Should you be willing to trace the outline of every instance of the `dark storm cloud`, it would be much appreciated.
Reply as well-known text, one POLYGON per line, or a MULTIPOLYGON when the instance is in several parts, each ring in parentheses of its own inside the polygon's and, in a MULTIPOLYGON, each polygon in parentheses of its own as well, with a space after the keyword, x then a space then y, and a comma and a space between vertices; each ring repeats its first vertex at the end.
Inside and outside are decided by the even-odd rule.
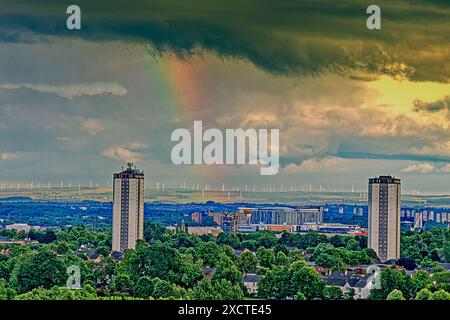
POLYGON ((447 96, 442 99, 437 101, 431 102, 426 102, 419 100, 415 100, 413 103, 413 107, 414 111, 418 112, 422 111, 427 112, 438 112, 442 110, 450 110, 450 96, 447 96))
POLYGON ((425 80, 448 82, 450 77, 449 50, 450 7, 447 1, 377 1, 382 9, 382 31, 371 31, 366 28, 366 7, 372 3, 362 0, 340 1, 293 1, 243 0, 238 2, 219 0, 138 0, 130 2, 105 0, 90 1, 82 0, 74 1, 82 8, 82 31, 70 32, 65 27, 65 8, 73 2, 50 0, 39 1, 7 0, 2 2, 2 10, 0 14, 0 40, 7 42, 24 42, 43 41, 35 35, 81 37, 91 40, 114 40, 121 39, 150 44, 149 48, 158 55, 169 51, 180 56, 188 56, 203 50, 216 53, 220 56, 249 60, 260 68, 273 73, 291 75, 333 72, 361 79, 370 79, 369 74, 375 75, 386 74, 396 77, 405 77, 418 81, 425 80))

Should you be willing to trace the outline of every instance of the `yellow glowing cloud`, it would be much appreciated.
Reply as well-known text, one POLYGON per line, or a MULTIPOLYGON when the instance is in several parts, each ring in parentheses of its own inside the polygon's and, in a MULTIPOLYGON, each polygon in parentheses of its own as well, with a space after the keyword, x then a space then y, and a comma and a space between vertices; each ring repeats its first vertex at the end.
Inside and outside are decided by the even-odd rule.
POLYGON ((373 89, 380 93, 376 101, 379 105, 393 106, 392 112, 407 113, 413 110, 412 109, 413 101, 417 99, 427 102, 432 102, 441 99, 445 96, 450 94, 450 84, 431 82, 415 82, 408 80, 396 80, 388 76, 381 76, 378 80, 370 82, 366 85, 369 89, 373 89))

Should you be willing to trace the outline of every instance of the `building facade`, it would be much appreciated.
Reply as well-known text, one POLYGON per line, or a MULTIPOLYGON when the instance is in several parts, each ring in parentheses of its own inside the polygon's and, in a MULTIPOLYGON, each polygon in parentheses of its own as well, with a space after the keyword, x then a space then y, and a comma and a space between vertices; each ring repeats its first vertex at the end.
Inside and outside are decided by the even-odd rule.
POLYGON ((400 212, 401 190, 401 181, 391 176, 382 176, 369 179, 368 194, 368 246, 374 250, 382 261, 400 258, 400 212))
POLYGON ((138 239, 143 239, 144 229, 144 173, 135 168, 132 163, 128 163, 128 168, 119 173, 115 173, 113 181, 113 212, 112 251, 122 252, 126 249, 134 249, 138 239))
POLYGON ((221 227, 223 231, 223 232, 231 234, 237 233, 238 230, 241 224, 240 215, 237 213, 223 213, 221 219, 221 227))
POLYGON ((251 219, 250 220, 251 224, 284 225, 301 225, 309 223, 314 223, 318 224, 322 223, 323 219, 323 207, 300 207, 296 208, 282 207, 270 207, 268 208, 262 208, 254 209, 251 215, 251 219))

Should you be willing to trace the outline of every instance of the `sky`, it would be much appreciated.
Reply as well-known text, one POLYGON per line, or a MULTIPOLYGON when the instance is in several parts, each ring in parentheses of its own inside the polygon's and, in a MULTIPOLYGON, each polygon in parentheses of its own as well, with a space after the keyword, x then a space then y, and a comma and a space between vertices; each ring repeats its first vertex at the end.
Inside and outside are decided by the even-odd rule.
POLYGON ((147 187, 157 182, 176 187, 183 183, 236 186, 296 186, 300 189, 312 184, 316 189, 321 184, 328 190, 349 191, 353 184, 357 190, 366 190, 368 177, 389 173, 401 178, 404 191, 450 192, 450 12, 450 3, 445 0, 378 1, 382 17, 382 30, 367 30, 366 25, 368 1, 242 0, 238 3, 222 0, 136 0, 131 3, 109 0, 64 2, 52 0, 33 1, 2 0, 0 15, 0 181, 5 182, 87 182, 91 180, 104 184, 112 179, 112 173, 131 160, 145 172, 147 187), (280 128, 280 172, 273 176, 260 176, 258 166, 174 166, 170 159, 172 131, 177 128, 192 128, 194 120, 202 120, 205 128, 280 128), (66 29, 66 7, 71 4, 79 4, 82 14, 82 30, 70 31, 66 29))

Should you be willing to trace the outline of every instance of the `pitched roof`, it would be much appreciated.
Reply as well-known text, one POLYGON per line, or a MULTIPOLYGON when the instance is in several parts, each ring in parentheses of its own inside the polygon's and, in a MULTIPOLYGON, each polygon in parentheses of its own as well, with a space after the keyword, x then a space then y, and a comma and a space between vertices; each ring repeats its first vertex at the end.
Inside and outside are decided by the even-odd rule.
POLYGON ((344 278, 325 278, 324 280, 326 285, 331 286, 335 286, 344 287, 347 282, 348 281, 344 278))
POLYGON ((367 284, 371 282, 373 278, 374 274, 368 274, 361 278, 360 279, 353 287, 358 288, 363 288, 367 286, 367 284))
POLYGON ((123 253, 116 251, 115 251, 111 253, 111 257, 116 260, 122 260, 123 258, 123 253))
POLYGON ((260 275, 254 274, 248 274, 243 277, 243 282, 256 282, 256 283, 260 281, 262 277, 260 275))
POLYGON ((89 252, 86 254, 89 259, 93 259, 94 260, 96 259, 101 255, 94 252, 89 252))
POLYGON ((325 282, 326 285, 344 287, 347 283, 350 287, 357 288, 362 288, 366 286, 369 281, 371 281, 372 274, 362 277, 350 275, 346 275, 341 272, 337 271, 336 271, 327 276, 322 277, 325 282))

